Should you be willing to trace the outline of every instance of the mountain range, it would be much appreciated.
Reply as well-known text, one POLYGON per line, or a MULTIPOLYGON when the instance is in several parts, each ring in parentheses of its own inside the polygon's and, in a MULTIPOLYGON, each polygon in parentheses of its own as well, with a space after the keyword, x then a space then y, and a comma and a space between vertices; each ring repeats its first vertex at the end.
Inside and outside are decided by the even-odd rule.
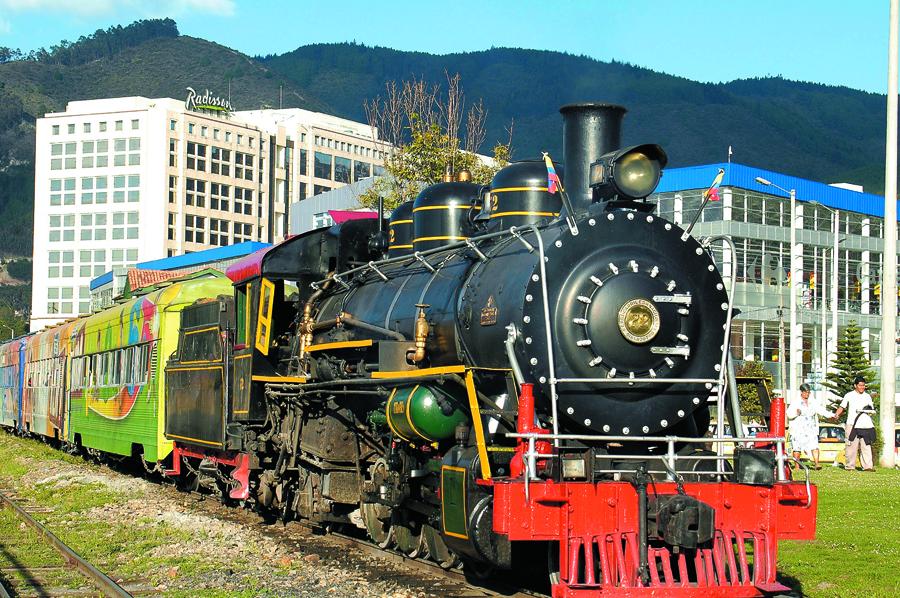
POLYGON ((508 137, 507 128, 513 126, 513 159, 535 157, 543 150, 562 157, 560 105, 594 100, 622 104, 629 109, 623 127, 624 144, 655 142, 667 149, 670 167, 725 161, 730 146, 735 161, 825 182, 852 182, 878 194, 883 188, 885 96, 846 88, 771 78, 747 79, 717 84, 701 83, 619 62, 607 62, 556 52, 503 48, 439 56, 350 43, 305 45, 283 55, 252 57, 211 41, 180 35, 173 20, 141 21, 125 27, 111 28, 25 56, 8 48, 0 48, 0 221, 4 222, 4 235, 0 236, 0 255, 30 255, 32 237, 34 121, 45 113, 65 110, 67 101, 120 96, 184 97, 186 87, 208 88, 218 95, 229 94, 236 110, 270 107, 303 107, 365 122, 363 103, 383 93, 386 82, 417 78, 438 84, 446 82, 446 73, 459 73, 467 101, 482 99, 488 111, 484 152, 508 137))

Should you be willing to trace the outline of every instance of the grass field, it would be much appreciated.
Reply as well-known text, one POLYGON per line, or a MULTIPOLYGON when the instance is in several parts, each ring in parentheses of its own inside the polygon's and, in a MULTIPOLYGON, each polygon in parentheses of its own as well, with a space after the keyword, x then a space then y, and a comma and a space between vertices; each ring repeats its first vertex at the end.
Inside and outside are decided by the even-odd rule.
POLYGON ((779 573, 784 577, 783 582, 810 597, 879 597, 900 596, 900 481, 900 471, 883 469, 875 472, 850 472, 828 466, 819 471, 811 471, 813 481, 819 486, 819 503, 817 537, 814 542, 784 542, 779 547, 779 573))

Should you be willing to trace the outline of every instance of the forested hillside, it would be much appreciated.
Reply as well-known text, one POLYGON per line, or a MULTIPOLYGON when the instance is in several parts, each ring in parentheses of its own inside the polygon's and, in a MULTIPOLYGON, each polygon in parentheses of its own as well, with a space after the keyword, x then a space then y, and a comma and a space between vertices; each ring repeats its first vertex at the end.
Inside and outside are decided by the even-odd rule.
POLYGON ((556 52, 499 48, 478 52, 438 56, 351 44, 321 44, 302 47, 283 55, 260 58, 264 63, 301 87, 315 91, 324 100, 351 118, 363 118, 362 99, 383 93, 385 81, 416 77, 439 83, 445 80, 444 71, 460 73, 468 98, 482 98, 489 111, 487 145, 506 137, 504 129, 514 119, 514 157, 531 157, 542 149, 561 154, 561 119, 557 109, 566 102, 597 101, 620 103, 628 108, 623 134, 625 143, 658 142, 668 151, 671 167, 726 160, 729 145, 733 146, 735 161, 828 182, 847 181, 863 184, 874 193, 882 190, 885 97, 846 88, 789 81, 778 78, 742 80, 724 84, 705 84, 617 62, 610 63, 556 52))
POLYGON ((598 101, 621 103, 629 109, 624 126, 625 143, 656 142, 666 147, 671 167, 726 160, 728 147, 733 146, 735 161, 827 182, 843 181, 861 184, 874 193, 882 190, 885 97, 845 88, 795 82, 776 78, 744 80, 721 84, 703 84, 618 62, 609 63, 556 52, 499 48, 478 52, 439 56, 352 44, 324 44, 304 46, 284 55, 252 58, 213 42, 179 35, 174 20, 147 20, 105 30, 26 55, 14 49, 0 47, 0 216, 5 234, 0 235, 0 255, 29 255, 32 237, 34 121, 45 113, 64 110, 69 100, 137 95, 182 98, 188 85, 230 95, 236 110, 282 105, 322 111, 364 121, 363 102, 383 93, 385 82, 418 77, 439 84, 446 82, 445 72, 460 73, 467 100, 483 99, 488 112, 484 152, 507 135, 506 128, 514 121, 513 158, 533 157, 543 150, 561 158, 561 120, 557 108, 569 102, 598 101))

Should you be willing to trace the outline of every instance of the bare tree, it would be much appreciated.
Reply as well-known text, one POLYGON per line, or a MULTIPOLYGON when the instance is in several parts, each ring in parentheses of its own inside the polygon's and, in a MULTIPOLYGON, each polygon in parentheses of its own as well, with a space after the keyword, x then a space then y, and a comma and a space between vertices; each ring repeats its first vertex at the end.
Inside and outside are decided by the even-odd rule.
POLYGON ((486 135, 485 124, 487 112, 483 105, 483 100, 479 99, 478 103, 472 105, 469 110, 466 121, 466 128, 465 151, 472 153, 476 153, 483 143, 486 135))
MULTIPOLYGON (((479 182, 488 182, 496 169, 505 164, 509 157, 509 144, 497 143, 494 148, 495 161, 493 165, 485 165, 476 154, 486 138, 485 124, 487 112, 481 100, 471 106, 467 112, 459 74, 451 75, 445 71, 447 86, 445 95, 439 85, 428 83, 424 78, 405 81, 401 84, 391 81, 386 84, 385 95, 365 102, 364 107, 375 143, 385 156, 385 169, 389 177, 381 180, 360 198, 363 204, 372 205, 379 195, 386 197, 388 207, 414 198, 422 186, 439 182, 445 171, 470 170, 479 182), (465 138, 460 140, 460 132, 465 114, 465 138)), ((507 130, 511 143, 512 129, 511 125, 507 130)))

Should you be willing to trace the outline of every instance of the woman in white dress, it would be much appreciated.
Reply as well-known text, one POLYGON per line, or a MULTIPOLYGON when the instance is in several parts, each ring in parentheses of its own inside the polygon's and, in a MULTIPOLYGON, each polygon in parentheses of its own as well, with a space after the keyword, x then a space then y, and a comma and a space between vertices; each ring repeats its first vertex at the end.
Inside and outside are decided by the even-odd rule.
MULTIPOLYGON (((817 399, 810 397, 810 386, 804 383, 800 385, 800 397, 791 402, 787 410, 787 416, 790 421, 789 436, 794 458, 798 460, 802 453, 812 454, 815 469, 820 469, 818 444, 819 440, 819 417, 833 417, 833 413, 827 410, 826 406, 817 399)), ((800 467, 795 462, 794 468, 800 467)))

